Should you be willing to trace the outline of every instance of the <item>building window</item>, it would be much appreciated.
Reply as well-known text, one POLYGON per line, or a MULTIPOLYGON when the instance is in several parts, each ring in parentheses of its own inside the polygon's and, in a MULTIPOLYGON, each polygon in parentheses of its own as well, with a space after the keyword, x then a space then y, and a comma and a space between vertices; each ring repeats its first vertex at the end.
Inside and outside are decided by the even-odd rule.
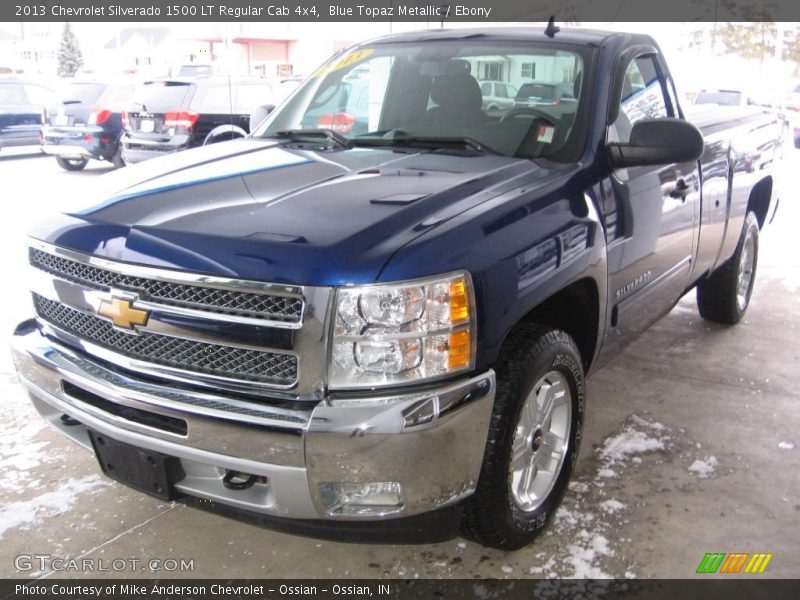
POLYGON ((483 79, 493 81, 502 81, 503 71, 503 67, 502 63, 484 63, 484 70, 483 79))
POLYGON ((521 66, 521 77, 527 79, 534 79, 536 75, 536 67, 535 63, 522 63, 521 66))

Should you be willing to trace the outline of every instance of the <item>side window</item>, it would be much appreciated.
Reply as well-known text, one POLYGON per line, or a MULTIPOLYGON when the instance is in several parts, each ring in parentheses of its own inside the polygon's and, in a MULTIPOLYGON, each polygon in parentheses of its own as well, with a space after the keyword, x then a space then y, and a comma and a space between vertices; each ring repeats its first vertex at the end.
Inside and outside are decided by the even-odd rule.
POLYGON ((507 98, 508 96, 507 90, 505 84, 498 83, 497 85, 496 83, 497 96, 501 98, 507 98))
POLYGON ((241 84, 236 91, 236 101, 235 103, 237 112, 241 114, 246 114, 251 112, 255 107, 274 103, 273 92, 270 86, 265 83, 260 83, 256 84, 241 84))
POLYGON ((633 60, 629 65, 624 76, 621 95, 619 116, 613 125, 617 140, 622 143, 629 141, 631 128, 634 123, 646 118, 663 118, 671 116, 664 94, 662 83, 659 77, 654 58, 650 57, 640 57, 633 60))
POLYGON ((212 114, 227 114, 231 112, 231 101, 234 90, 226 85, 211 85, 206 89, 205 93, 199 103, 198 111, 212 114))
POLYGON ((481 90, 482 96, 491 96, 492 88, 492 84, 488 82, 486 82, 481 85, 481 90))

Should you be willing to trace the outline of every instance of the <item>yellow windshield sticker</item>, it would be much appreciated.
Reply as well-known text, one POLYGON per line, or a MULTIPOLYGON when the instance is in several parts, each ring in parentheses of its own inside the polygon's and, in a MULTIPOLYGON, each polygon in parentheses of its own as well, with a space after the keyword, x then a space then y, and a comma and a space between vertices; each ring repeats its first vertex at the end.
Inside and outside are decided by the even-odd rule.
POLYGON ((350 67, 366 59, 374 53, 374 49, 361 49, 349 53, 339 60, 338 62, 325 64, 314 73, 311 77, 316 77, 324 75, 328 73, 350 67))

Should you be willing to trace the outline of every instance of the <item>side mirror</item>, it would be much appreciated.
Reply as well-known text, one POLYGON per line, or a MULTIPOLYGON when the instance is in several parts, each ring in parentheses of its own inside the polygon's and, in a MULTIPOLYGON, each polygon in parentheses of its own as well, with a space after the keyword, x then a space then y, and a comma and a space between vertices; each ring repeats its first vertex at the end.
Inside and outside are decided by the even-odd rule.
POLYGON ((621 168, 689 162, 699 159, 703 152, 704 142, 702 135, 695 126, 681 119, 669 118, 643 119, 632 126, 629 143, 609 143, 607 147, 612 168, 621 168))
POLYGON ((249 121, 249 131, 252 133, 263 120, 275 109, 275 105, 269 104, 258 106, 251 111, 249 121))

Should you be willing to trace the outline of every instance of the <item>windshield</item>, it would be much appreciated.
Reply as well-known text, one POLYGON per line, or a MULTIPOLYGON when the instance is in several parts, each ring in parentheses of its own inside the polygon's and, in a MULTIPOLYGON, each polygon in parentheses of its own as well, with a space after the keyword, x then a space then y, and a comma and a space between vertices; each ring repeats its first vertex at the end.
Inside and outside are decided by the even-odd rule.
POLYGON ((188 104, 187 93, 194 87, 191 83, 179 81, 156 81, 145 83, 136 90, 132 98, 133 102, 141 107, 143 111, 159 113, 182 108, 188 104))
POLYGON ((72 83, 66 85, 59 90, 56 95, 57 101, 61 103, 71 103, 92 104, 98 99, 107 86, 96 83, 72 83))
POLYGON ((420 146, 437 149, 458 146, 463 150, 531 158, 545 157, 564 162, 576 161, 584 144, 582 75, 591 56, 588 49, 552 43, 443 40, 362 46, 335 57, 315 72, 282 107, 275 111, 253 135, 301 140, 306 136, 324 134, 347 146, 420 146), (496 83, 508 90, 520 90, 501 104, 493 93, 501 86, 485 83, 496 83))

